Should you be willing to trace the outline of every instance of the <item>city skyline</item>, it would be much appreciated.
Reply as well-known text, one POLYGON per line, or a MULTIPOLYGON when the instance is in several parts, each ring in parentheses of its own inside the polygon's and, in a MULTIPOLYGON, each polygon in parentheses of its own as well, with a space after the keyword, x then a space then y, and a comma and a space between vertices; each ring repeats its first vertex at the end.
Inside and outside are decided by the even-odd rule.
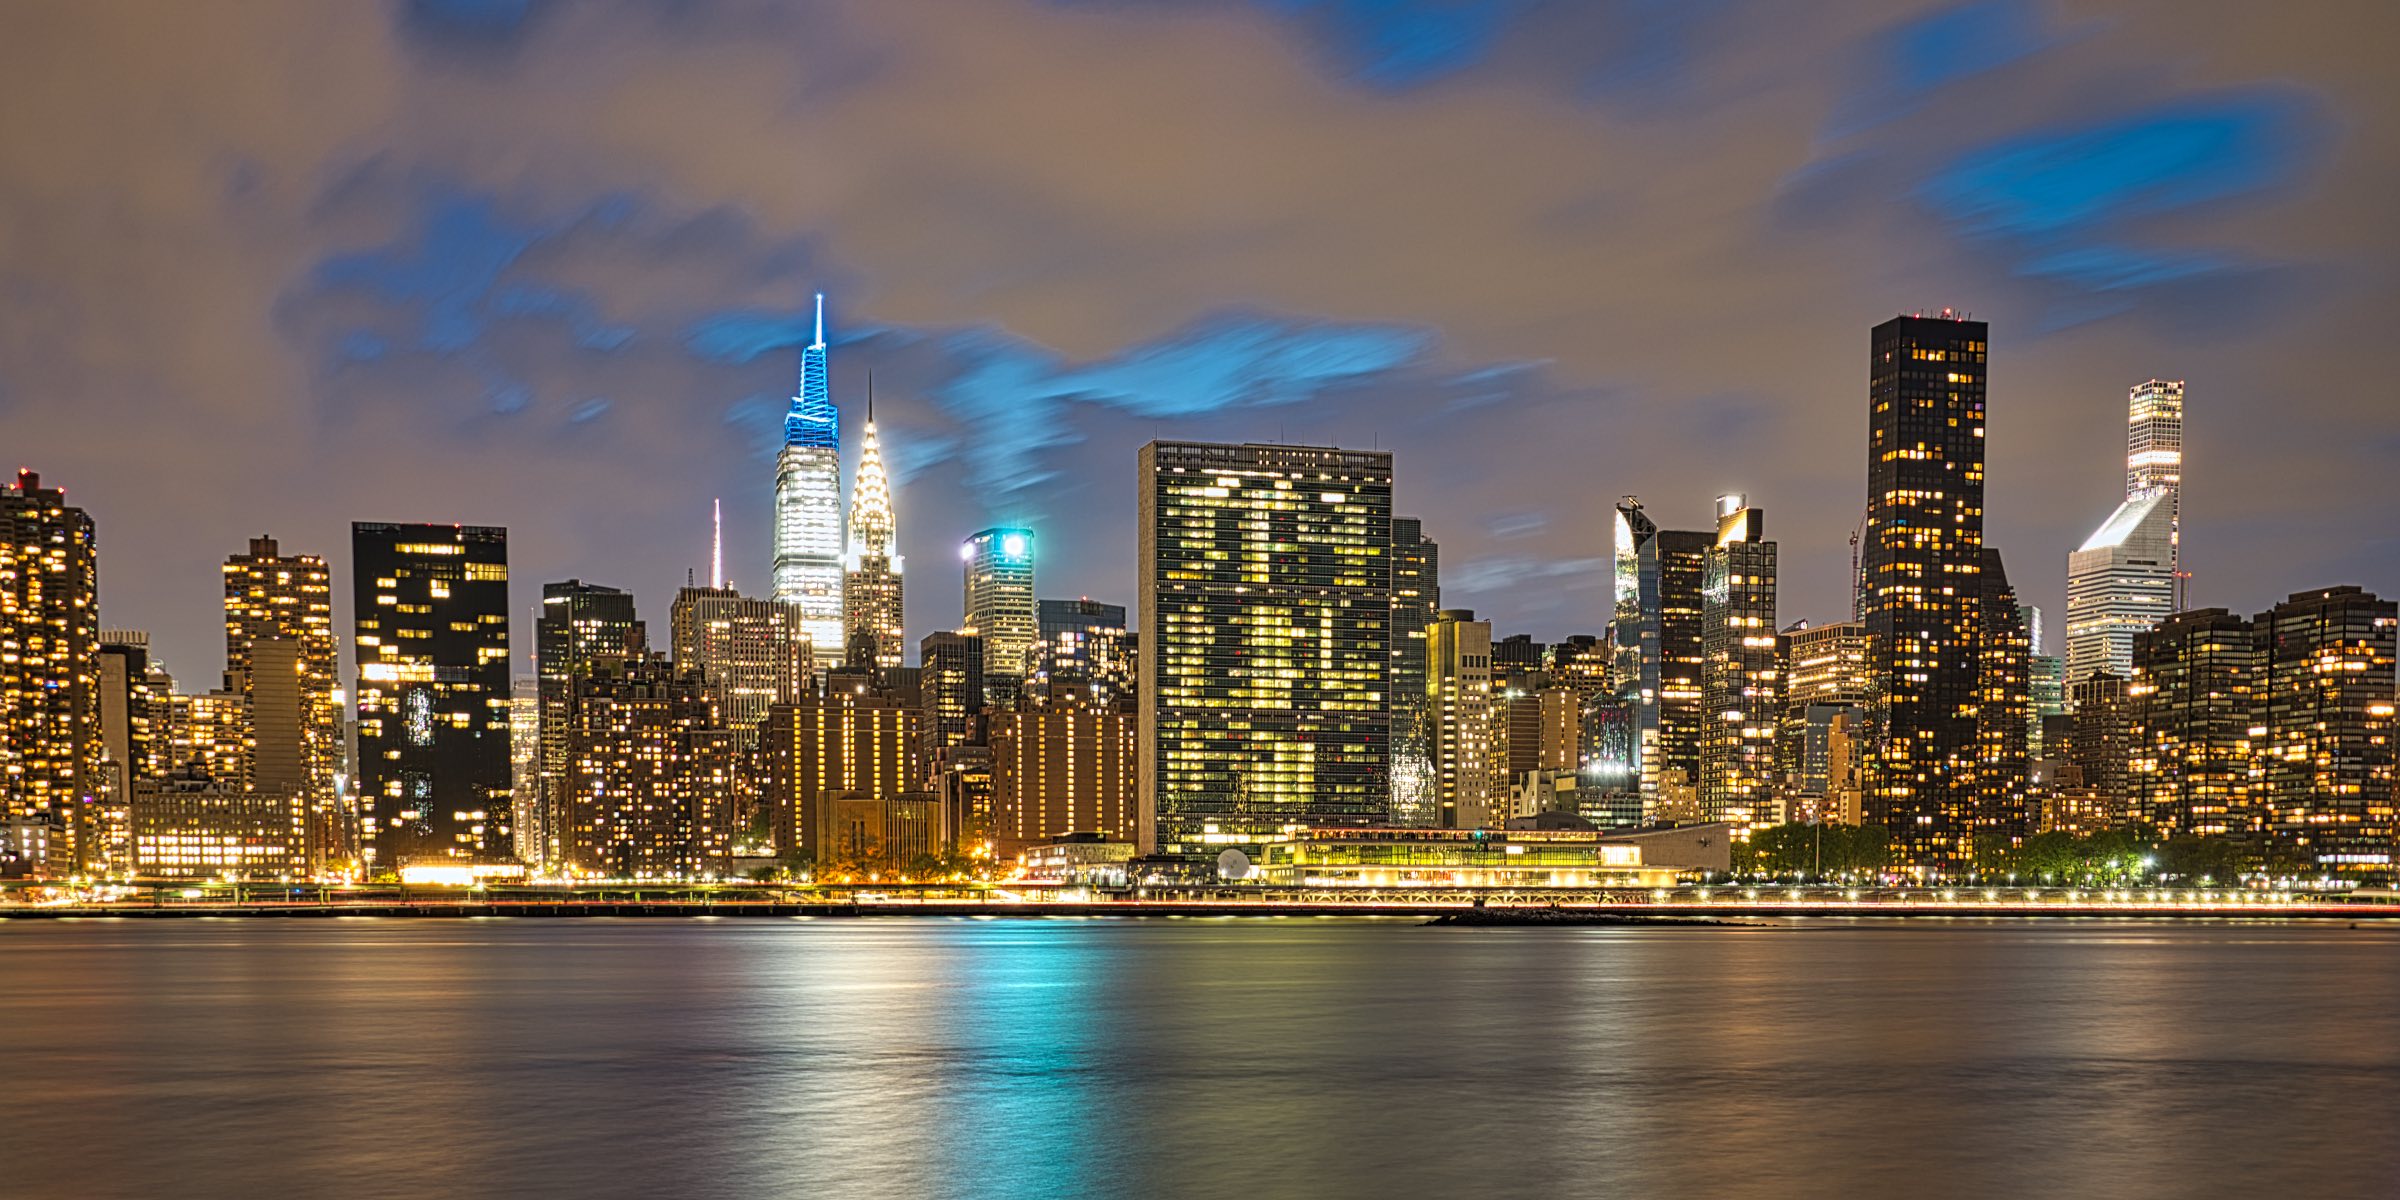
POLYGON ((0 469, 0 994, 12 1043, 9 1181, 28 1195, 1125 1196, 2369 1196, 2400 1169, 2400 793, 2400 415, 2381 353, 2400 307, 2400 81, 2392 0, 354 0, 0 1, 0 469))
MULTIPOLYGON (((2125 387, 2156 376, 2191 384, 2190 603, 2260 611, 2295 580, 2350 579, 2391 590, 2394 543, 2339 532, 2347 481, 2387 475, 2394 452, 2371 359, 2395 238, 2345 200, 2395 148, 2393 85, 2355 38, 2296 59, 2283 24, 2247 11, 2196 24, 2138 5, 2101 24, 2035 7, 1830 7, 1814 20, 1500 12, 1473 38, 1375 16, 1000 4, 942 22, 873 7, 739 25, 717 4, 650 18, 524 5, 533 16, 454 5, 169 15, 117 28, 71 10, 7 42, 39 63, 104 53, 128 69, 61 87, 57 127, 26 128, 6 218, 47 232, 14 265, 29 285, 0 297, 0 417, 18 461, 74 488, 112 533, 108 625, 152 629, 158 654, 186 675, 210 658, 209 567, 258 533, 338 556, 347 519, 504 524, 516 533, 519 580, 598 579, 636 592, 653 624, 687 568, 708 569, 709 498, 724 496, 727 569, 746 594, 765 593, 766 475, 815 290, 835 298, 829 390, 855 429, 869 370, 905 516, 900 552, 933 563, 971 529, 1023 525, 1044 535, 1049 592, 1126 601, 1127 491, 1108 465, 1151 437, 1386 446, 1403 468, 1397 504, 1443 545, 1453 601, 1545 639, 1594 630, 1607 605, 1594 524, 1617 494, 1645 495, 1665 528, 1704 528, 1707 496, 1739 490, 1776 513, 1784 611, 1824 621, 1842 615, 1846 536, 1855 525, 1848 339, 1890 312, 1955 305, 1994 323, 1993 529, 2025 599, 2063 616, 2063 557, 2116 499, 2109 434, 2125 387), (1119 138, 1042 86, 1070 45, 1174 87, 1143 99, 1141 127, 1194 150, 1126 157, 1122 190, 1094 191, 1075 143, 1119 138), (270 116, 148 61, 208 53, 205 76, 297 81, 238 27, 273 20, 388 97, 270 116), (687 97, 604 144, 542 95, 590 96, 654 69, 687 97), (1632 69, 1608 45, 1721 84, 1655 107, 1569 82, 1632 69), (1460 195, 1362 194, 1318 163, 1480 180, 1460 195), (898 84, 978 46, 976 106, 898 84), (1497 120, 1516 133, 1499 143, 1395 136, 1438 120, 1497 120), (955 188, 926 190, 898 165, 913 153, 959 164, 955 188), (478 93, 472 124, 432 98, 464 73, 478 93), (888 50, 896 77, 844 75, 862 45, 888 50), (1912 46, 1945 64, 1925 77, 1877 67, 1912 46), (146 112, 189 112, 198 142, 149 122, 146 112), (157 196, 153 205, 76 205, 65 196, 157 196), (733 118, 756 139, 699 136, 733 118), (187 253, 125 260, 165 239, 187 253), (971 153, 1020 138, 1021 155, 971 153)), ((947 625, 945 588, 918 587, 905 628, 947 625)))

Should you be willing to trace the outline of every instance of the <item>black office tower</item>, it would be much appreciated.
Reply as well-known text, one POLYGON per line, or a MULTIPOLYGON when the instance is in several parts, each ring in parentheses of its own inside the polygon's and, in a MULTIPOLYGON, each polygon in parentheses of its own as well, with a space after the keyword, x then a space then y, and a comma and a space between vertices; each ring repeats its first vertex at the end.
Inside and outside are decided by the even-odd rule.
POLYGON ((1954 870, 1970 860, 1978 813, 1977 779, 1984 510, 1987 325, 1944 313, 1938 316, 1902 316, 1874 327, 1871 340, 1867 510, 1862 562, 1863 616, 1872 639, 1871 673, 1881 686, 1877 733, 1868 759, 1864 793, 1865 818, 1888 827, 1896 865, 1933 871, 1954 870))
POLYGON ((495 861, 512 855, 510 689, 506 531, 502 528, 449 525, 355 523, 352 550, 356 634, 358 779, 368 853, 376 873, 430 860, 495 861))

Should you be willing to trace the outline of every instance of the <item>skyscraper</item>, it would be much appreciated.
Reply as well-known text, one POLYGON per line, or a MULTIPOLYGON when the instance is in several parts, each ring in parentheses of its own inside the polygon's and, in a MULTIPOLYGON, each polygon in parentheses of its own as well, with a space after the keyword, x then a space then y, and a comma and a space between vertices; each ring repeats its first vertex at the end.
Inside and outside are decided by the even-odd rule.
POLYGON ((1773 807, 1777 726, 1781 717, 1781 691, 1777 639, 1777 546, 1763 537, 1763 513, 1737 494, 1718 497, 1718 535, 1704 556, 1702 635, 1704 661, 1699 784, 1702 815, 1709 820, 1727 821, 1742 831, 1769 821, 1773 807))
POLYGON ((1702 735, 1703 591, 1706 554, 1716 538, 1707 532, 1660 530, 1636 497, 1626 495, 1617 507, 1614 553, 1614 629, 1619 704, 1631 715, 1633 763, 1647 813, 1656 816, 1665 796, 1697 788, 1702 735))
POLYGON ((1171 853, 1205 853, 1258 841, 1290 823, 1369 823, 1385 819, 1389 790, 1392 454, 1320 447, 1154 442, 1141 449, 1138 495, 1142 845, 1171 853))
POLYGON ((840 665, 846 654, 843 599, 843 536, 838 411, 830 396, 822 296, 817 296, 815 339, 803 352, 799 387, 785 419, 784 444, 777 461, 774 528, 773 599, 799 606, 818 666, 840 665))
POLYGON ((2170 550, 2167 564, 2176 577, 2176 608, 2181 608, 2182 586, 2180 562, 2180 500, 2185 382, 2152 379, 2129 389, 2127 495, 2145 491, 2167 492, 2170 550))
POLYGON ((920 697, 933 750, 938 751, 980 740, 979 731, 985 705, 983 637, 972 631, 938 631, 923 638, 920 647, 920 697))
POLYGON ((2152 379, 2130 389, 2124 501, 2069 559, 2067 677, 2074 680, 2099 671, 2130 675, 2134 635, 2157 624, 2181 605, 2180 512, 2184 383, 2152 379))
POLYGON ((987 698, 994 704, 1012 704, 1018 687, 1030 666, 1030 656, 1039 633, 1034 580, 1036 543, 1032 531, 1020 528, 991 528, 973 534, 962 543, 961 554, 964 564, 964 621, 983 637, 987 698))
POLYGON ((773 704, 793 702, 810 687, 812 672, 811 645, 799 606, 768 599, 744 596, 732 588, 681 588, 671 608, 670 646, 677 672, 698 672, 724 723, 745 746, 755 743, 759 723, 773 704))
POLYGON ((2301 865, 2346 874, 2390 871, 2397 835, 2395 812, 2395 641, 2400 635, 2400 606, 2353 585, 2296 593, 2257 619, 2263 671, 2263 769, 2257 801, 2267 835, 2301 865))
POLYGON ((229 556, 222 567, 226 632, 226 687, 246 697, 254 727, 255 786, 291 792, 307 816, 306 860, 313 869, 353 856, 351 815, 338 810, 335 780, 341 756, 341 717, 338 700, 338 647, 333 628, 330 570, 318 555, 283 555, 275 538, 251 538, 248 554, 229 556))
POLYGON ((357 668, 357 767, 367 854, 376 871, 390 871, 414 859, 501 859, 512 854, 510 683, 506 530, 498 527, 354 522, 352 536, 357 668))
POLYGON ((2037 605, 2023 604, 2020 608, 2028 636, 2029 653, 2027 670, 2030 707, 2028 715, 2028 745, 2030 758, 2038 760, 2051 755, 2042 735, 2045 720, 2066 714, 2065 663, 2063 657, 2049 654, 2042 611, 2037 605))
POLYGON ((648 651, 646 628, 638 618, 631 592, 572 579, 545 584, 536 630, 536 670, 541 708, 541 751, 539 771, 543 801, 537 809, 517 815, 532 828, 525 840, 542 848, 542 865, 560 862, 569 850, 564 820, 571 750, 569 742, 575 681, 602 662, 639 657, 648 651))
POLYGON ((1032 674, 1046 685, 1053 680, 1068 681, 1112 695, 1130 697, 1133 691, 1135 642, 1126 625, 1125 607, 1084 598, 1069 600, 1042 599, 1037 602, 1038 633, 1032 674))
POLYGON ((1007 858, 1029 846, 1072 833, 1096 834, 1111 841, 1132 841, 1136 835, 1135 717, 1128 699, 1067 689, 1060 694, 994 713, 991 740, 994 764, 993 836, 998 854, 1007 858))
POLYGON ((1498 823, 1495 818, 1505 816, 1508 779, 1503 764, 1496 763, 1491 624, 1467 609, 1443 609, 1425 631, 1427 704, 1430 718, 1430 764, 1438 814, 1435 824, 1452 828, 1482 828, 1498 823))
POLYGON ((2133 673, 2125 687, 2131 710, 2130 782, 2136 813, 2169 835, 2245 835, 2251 833, 2255 814, 2251 811, 2254 741, 2251 730, 2259 720, 2261 645, 2252 621, 2220 607, 2179 612, 2134 637, 2133 673))
POLYGON ((120 803, 134 781, 165 775, 169 762, 167 697, 172 691, 172 679, 149 658, 147 632, 103 629, 98 636, 98 674, 100 689, 97 718, 101 728, 103 761, 117 767, 115 782, 120 803))
POLYGON ((2173 612, 2175 596, 2173 494, 2154 489, 2128 497, 2099 529, 2070 555, 2068 569, 2067 676, 2072 680, 2103 672, 2120 676, 2130 674, 2134 638, 2173 612))
POLYGON ((1999 550, 1986 545, 1977 577, 1978 585, 1976 819, 1977 833, 1995 835, 2015 844, 2032 832, 2031 814, 2027 804, 2031 699, 2030 640, 2023 607, 2009 582, 1999 550))
POLYGON ((829 851, 821 836, 835 807, 846 797, 887 801, 914 792, 923 782, 923 715, 917 707, 859 684, 835 687, 829 682, 820 693, 771 708, 761 738, 767 764, 766 803, 771 814, 778 854, 797 863, 815 863, 829 851))
POLYGON ((1423 535, 1422 520, 1412 517, 1393 517, 1392 714, 1392 794, 1389 819, 1399 825, 1438 824, 1431 760, 1431 718, 1427 703, 1427 630, 1440 606, 1439 544, 1423 535))
POLYGON ((1846 621, 1811 627, 1800 625, 1779 634, 1783 674, 1783 711, 1777 745, 1780 781, 1788 820, 1856 822, 1858 753, 1865 717, 1873 708, 1871 640, 1862 622, 1846 621))
POLYGON ((1957 867, 1971 858, 1976 818, 1977 720, 1984 504, 1987 325, 1944 313, 1938 316, 1900 316, 1877 326, 1871 334, 1867 511, 1862 552, 1863 614, 1871 639, 1880 729, 1865 771, 1867 819, 1890 829, 1895 859, 1903 866, 1939 870, 1957 867))
POLYGON ((716 708, 698 675, 676 669, 663 655, 600 657, 570 678, 563 741, 567 750, 559 825, 559 859, 576 872, 626 879, 687 879, 721 871, 735 822, 733 738, 721 728, 716 708))
POLYGON ((845 656, 850 665, 893 669, 903 664, 903 561, 896 549, 896 524, 891 487, 883 460, 870 396, 849 518, 848 547, 844 566, 845 656))
POLYGON ((86 801, 100 791, 101 730, 98 718, 98 604, 95 524, 85 510, 69 505, 63 488, 44 488, 37 473, 21 470, 14 484, 0 490, 0 821, 18 819, 50 825, 53 866, 72 867, 89 860, 91 848, 79 815, 86 801))
POLYGON ((2068 758, 2081 776, 2083 788, 2089 793, 2089 822, 2093 828, 2113 828, 2133 818, 2137 805, 2131 773, 2134 719, 2134 702, 2127 678, 2104 671, 2070 683, 2071 732, 2068 758))

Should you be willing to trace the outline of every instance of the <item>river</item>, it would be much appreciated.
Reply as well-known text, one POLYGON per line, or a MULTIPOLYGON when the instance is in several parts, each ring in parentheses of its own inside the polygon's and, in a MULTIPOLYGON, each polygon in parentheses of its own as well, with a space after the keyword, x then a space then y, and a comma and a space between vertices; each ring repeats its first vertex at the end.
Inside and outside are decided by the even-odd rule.
POLYGON ((1353 918, 700 920, 101 920, 0 922, 0 1195, 12 1197, 1366 1197, 1469 1196, 2400 1197, 2400 929, 2313 923, 1791 921, 1746 928, 1448 928, 1353 918))

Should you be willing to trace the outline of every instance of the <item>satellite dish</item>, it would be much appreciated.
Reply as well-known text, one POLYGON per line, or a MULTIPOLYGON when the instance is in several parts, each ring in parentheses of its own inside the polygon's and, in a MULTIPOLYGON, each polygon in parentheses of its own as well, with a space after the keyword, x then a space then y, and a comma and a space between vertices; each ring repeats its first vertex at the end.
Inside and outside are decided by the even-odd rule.
POLYGON ((1217 869, 1220 876, 1228 880, 1239 881, 1251 874, 1252 864, 1248 855, 1240 849, 1228 848, 1220 853, 1217 859, 1217 869))

